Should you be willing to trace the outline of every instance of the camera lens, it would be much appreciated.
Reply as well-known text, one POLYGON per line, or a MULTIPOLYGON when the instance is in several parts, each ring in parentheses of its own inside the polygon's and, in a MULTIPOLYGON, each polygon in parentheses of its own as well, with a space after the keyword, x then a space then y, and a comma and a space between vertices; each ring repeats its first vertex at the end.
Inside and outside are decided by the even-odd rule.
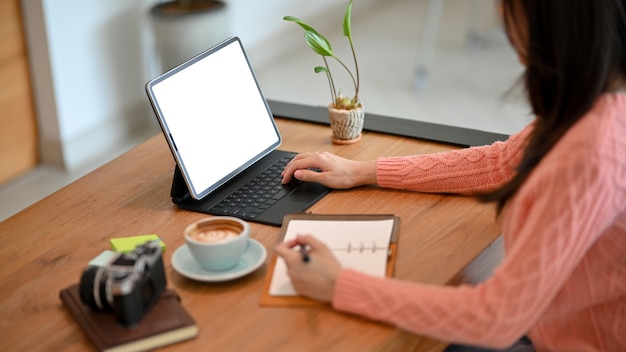
POLYGON ((108 303, 106 288, 106 278, 103 274, 105 268, 94 267, 90 267, 85 270, 81 276, 79 288, 80 290, 80 297, 83 303, 95 310, 101 310, 112 311, 113 309, 109 302, 108 303))

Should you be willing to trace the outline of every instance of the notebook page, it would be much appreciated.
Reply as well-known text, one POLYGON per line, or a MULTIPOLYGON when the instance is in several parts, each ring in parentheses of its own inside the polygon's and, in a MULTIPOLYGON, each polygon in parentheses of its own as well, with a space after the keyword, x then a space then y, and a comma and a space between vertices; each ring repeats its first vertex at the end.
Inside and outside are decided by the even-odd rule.
MULTIPOLYGON (((391 236, 394 223, 392 219, 378 220, 297 220, 293 219, 288 223, 284 238, 284 242, 294 238, 299 234, 311 234, 327 245, 333 252, 343 267, 357 270, 369 274, 385 278, 391 236)), ((287 274, 286 266, 283 259, 278 256, 269 289, 269 294, 273 296, 293 296, 297 295, 287 274)))

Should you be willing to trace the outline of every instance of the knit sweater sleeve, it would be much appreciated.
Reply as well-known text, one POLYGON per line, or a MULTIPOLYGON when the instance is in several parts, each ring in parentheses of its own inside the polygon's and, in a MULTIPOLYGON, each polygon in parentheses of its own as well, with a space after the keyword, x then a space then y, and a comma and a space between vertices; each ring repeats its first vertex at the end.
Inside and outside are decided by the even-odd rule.
POLYGON ((449 152, 401 157, 380 158, 377 163, 377 184, 382 187, 436 193, 455 193, 466 194, 495 189, 510 179, 513 175, 515 167, 519 161, 528 136, 532 129, 532 123, 519 133, 512 135, 505 142, 498 142, 485 146, 467 148, 449 152))
MULTIPOLYGON (((615 220, 625 216, 626 185, 622 176, 626 173, 626 142, 619 140, 626 131, 626 127, 621 125, 621 131, 611 136, 601 135, 593 141, 604 145, 589 145, 588 141, 572 138, 563 140, 541 163, 507 206, 503 227, 507 252, 506 258, 490 279, 477 286, 441 287, 373 277, 347 269, 342 270, 336 284, 333 305, 336 309, 361 315, 376 320, 387 322, 409 331, 446 341, 500 348, 506 347, 530 329, 546 312, 575 270, 583 260, 589 250, 615 220)), ((612 275, 615 282, 595 288, 593 275, 581 274, 585 282, 570 283, 574 289, 565 295, 570 302, 560 304, 557 314, 561 314, 581 296, 575 291, 622 287, 620 275, 612 275)), ((623 245, 616 247, 614 241, 605 252, 614 251, 613 255, 624 249, 623 245)), ((584 125, 572 133, 583 133, 584 125)), ((600 291, 589 296, 599 296, 600 291)), ((609 258, 595 258, 602 261, 609 258)), ((585 273, 585 267, 578 269, 585 273)), ((621 259, 613 258, 616 263, 621 259)))

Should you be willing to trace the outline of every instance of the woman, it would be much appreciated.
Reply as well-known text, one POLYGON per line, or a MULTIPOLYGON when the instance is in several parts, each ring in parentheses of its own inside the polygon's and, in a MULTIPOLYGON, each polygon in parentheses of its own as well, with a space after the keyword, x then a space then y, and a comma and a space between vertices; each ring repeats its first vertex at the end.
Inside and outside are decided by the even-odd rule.
POLYGON ((282 181, 287 182, 293 177, 304 181, 319 182, 333 188, 350 188, 368 184, 415 191, 475 194, 484 200, 497 202, 502 224, 506 257, 491 278, 477 286, 437 287, 374 277, 341 267, 327 248, 313 237, 304 235, 291 242, 278 245, 275 251, 285 260, 293 285, 299 293, 318 300, 329 302, 338 310, 389 323, 415 333, 466 345, 504 349, 527 334, 536 350, 587 351, 626 351, 626 96, 624 92, 626 72, 626 6, 624 0, 503 0, 501 4, 507 35, 526 68, 523 78, 529 101, 536 119, 532 124, 506 141, 487 146, 431 155, 384 158, 366 162, 347 160, 328 153, 301 154, 285 168, 282 181), (301 244, 311 246, 310 261, 304 264, 292 248, 301 244), (322 169, 319 173, 307 168, 322 169))

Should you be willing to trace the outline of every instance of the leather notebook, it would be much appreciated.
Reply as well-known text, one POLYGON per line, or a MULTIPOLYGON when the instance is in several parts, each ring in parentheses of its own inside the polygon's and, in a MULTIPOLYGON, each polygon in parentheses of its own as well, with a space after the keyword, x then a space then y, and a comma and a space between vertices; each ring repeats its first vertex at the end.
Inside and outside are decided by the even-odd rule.
POLYGON ((118 323, 113 313, 109 312, 94 311, 81 301, 78 284, 62 289, 60 293, 60 299, 98 351, 119 352, 143 351, 185 340, 195 337, 198 333, 198 326, 181 304, 179 295, 173 290, 166 289, 159 299, 136 326, 128 328, 118 323))
MULTIPOLYGON (((301 213, 285 215, 281 231, 280 242, 284 241, 299 233, 305 233, 312 234, 327 245, 344 267, 352 268, 370 274, 381 277, 392 277, 397 256, 397 249, 399 232, 400 218, 390 214, 349 214, 345 215, 335 214, 330 215, 301 213)), ((266 274, 264 287, 260 302, 261 306, 299 306, 324 305, 322 303, 297 294, 292 287, 283 263, 279 263, 279 258, 274 254, 266 274)))

